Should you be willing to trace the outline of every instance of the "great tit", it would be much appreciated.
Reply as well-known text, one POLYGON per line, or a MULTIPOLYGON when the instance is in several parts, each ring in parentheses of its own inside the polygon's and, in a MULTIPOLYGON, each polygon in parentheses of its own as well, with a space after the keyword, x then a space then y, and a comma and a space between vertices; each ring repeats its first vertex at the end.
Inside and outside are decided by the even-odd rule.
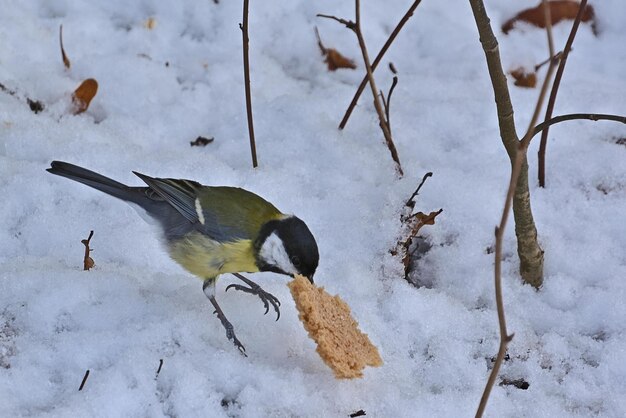
POLYGON ((53 161, 47 171, 79 182, 137 206, 161 227, 170 256, 184 268, 203 280, 203 290, 215 309, 217 315, 226 330, 227 337, 245 356, 245 348, 237 338, 231 325, 215 299, 215 284, 218 276, 227 273, 233 273, 247 285, 232 284, 225 289, 232 288, 260 296, 268 313, 270 303, 280 317, 278 299, 253 282, 238 273, 268 271, 291 276, 298 274, 305 276, 312 282, 319 260, 318 248, 315 239, 306 224, 295 216, 283 214, 273 205, 256 194, 240 188, 230 187, 204 186, 192 180, 161 178, 155 178, 133 171, 148 187, 130 187, 94 172, 66 162, 53 161))

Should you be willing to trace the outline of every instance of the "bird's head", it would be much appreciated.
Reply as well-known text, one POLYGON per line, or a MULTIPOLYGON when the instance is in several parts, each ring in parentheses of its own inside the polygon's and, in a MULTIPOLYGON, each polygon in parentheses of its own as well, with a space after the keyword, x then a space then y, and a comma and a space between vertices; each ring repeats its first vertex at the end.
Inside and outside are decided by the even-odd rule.
POLYGON ((288 216, 281 219, 270 221, 264 224, 255 243, 255 253, 257 265, 260 271, 269 271, 292 276, 299 274, 305 276, 313 283, 313 276, 318 265, 319 257, 318 248, 315 239, 306 224, 296 216, 288 216))

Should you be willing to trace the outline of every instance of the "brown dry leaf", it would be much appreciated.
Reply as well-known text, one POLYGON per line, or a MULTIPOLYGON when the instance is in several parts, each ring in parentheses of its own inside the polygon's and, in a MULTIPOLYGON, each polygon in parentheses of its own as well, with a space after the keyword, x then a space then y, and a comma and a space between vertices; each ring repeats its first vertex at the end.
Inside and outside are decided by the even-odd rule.
MULTIPOLYGON (((541 28, 545 28, 545 16, 542 4, 541 2, 537 7, 524 10, 504 23, 502 27, 503 33, 507 34, 514 26, 516 22, 523 21, 541 28)), ((571 20, 575 19, 579 8, 579 2, 567 0, 556 0, 548 2, 550 8, 551 24, 554 25, 562 20, 567 19, 571 20)), ((591 21, 592 29, 596 34, 594 15, 594 10, 592 6, 587 5, 581 17, 581 22, 587 22, 591 21)))
POLYGON ((514 77, 515 81, 514 84, 519 87, 532 88, 536 87, 537 78, 535 72, 528 72, 522 67, 513 70, 509 73, 514 77))
POLYGON ((342 55, 335 49, 330 48, 325 50, 325 63, 327 64, 330 71, 334 71, 340 68, 356 69, 356 64, 351 60, 347 58, 342 55))
POLYGON ((63 27, 64 26, 60 25, 59 35, 60 47, 62 55, 62 59, 65 67, 66 69, 70 69, 71 65, 69 58, 68 58, 64 49, 63 40, 63 27))
POLYGON ((156 19, 153 17, 149 17, 144 23, 144 28, 145 28, 149 30, 153 30, 156 26, 156 19))
POLYGON ((419 228, 424 225, 434 225, 436 216, 437 216, 443 211, 441 210, 437 211, 435 211, 431 212, 427 215, 422 212, 419 212, 413 215, 419 222, 419 227, 418 227, 416 232, 419 231, 419 228))
POLYGON ((98 89, 98 84, 96 80, 91 78, 83 81, 80 86, 76 89, 72 95, 72 101, 74 106, 74 110, 73 114, 79 114, 87 110, 91 101, 96 94, 98 89))
POLYGON ((329 71, 334 71, 340 68, 356 69, 356 64, 351 60, 345 57, 336 50, 332 48, 326 48, 323 44, 320 36, 317 27, 315 29, 319 47, 322 54, 325 58, 324 62, 327 64, 329 71))
POLYGON ((88 270, 94 267, 95 265, 93 258, 89 257, 87 257, 84 261, 84 270, 88 270))
POLYGON ((85 247, 84 258, 83 263, 84 267, 84 271, 88 271, 89 269, 93 268, 95 264, 94 260, 90 257, 90 252, 93 251, 90 247, 90 241, 94 234, 94 230, 91 230, 89 235, 87 239, 85 239, 81 240, 81 242, 85 247))

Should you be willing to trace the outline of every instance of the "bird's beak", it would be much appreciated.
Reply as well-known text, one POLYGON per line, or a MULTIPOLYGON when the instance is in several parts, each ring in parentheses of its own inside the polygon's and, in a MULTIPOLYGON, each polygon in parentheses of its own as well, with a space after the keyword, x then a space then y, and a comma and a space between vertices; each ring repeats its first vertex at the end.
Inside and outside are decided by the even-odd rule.
POLYGON ((313 275, 312 273, 311 275, 306 278, 311 282, 309 283, 314 284, 313 275))

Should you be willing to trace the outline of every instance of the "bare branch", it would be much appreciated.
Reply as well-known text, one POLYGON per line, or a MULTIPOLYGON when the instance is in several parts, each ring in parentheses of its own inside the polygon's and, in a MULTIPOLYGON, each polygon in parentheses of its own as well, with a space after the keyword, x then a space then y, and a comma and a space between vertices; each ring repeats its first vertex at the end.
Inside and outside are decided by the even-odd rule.
MULTIPOLYGON (((544 119, 544 123, 550 120, 552 115, 558 91, 564 70, 565 65, 579 26, 582 18, 583 12, 586 8, 587 0, 581 0, 578 11, 561 57, 559 66, 557 70, 548 102, 544 119)), ((547 141, 549 129, 547 124, 546 129, 543 130, 538 153, 538 179, 540 187, 545 187, 545 156, 547 145, 547 141)))
POLYGON ((85 385, 90 373, 90 370, 88 369, 85 374, 80 385, 79 390, 80 391, 82 391, 85 385))
POLYGON ((390 132, 391 134, 390 115, 390 103, 392 94, 398 82, 398 77, 394 75, 392 82, 392 84, 389 90, 386 101, 384 99, 385 109, 385 113, 387 125, 390 132))
POLYGON ((411 196, 404 205, 410 207, 414 207, 415 203, 414 199, 417 195, 427 179, 433 175, 433 173, 432 172, 428 172, 423 176, 422 180, 416 189, 411 196))
POLYGON ((63 42, 63 26, 61 23, 59 30, 59 37, 60 47, 62 55, 62 60, 66 69, 70 69, 71 65, 69 58, 68 58, 64 49, 63 42))
POLYGON ((366 45, 362 33, 360 23, 360 0, 355 0, 355 22, 339 18, 331 15, 319 14, 317 16, 334 20, 344 25, 355 33, 357 37, 362 54, 369 82, 374 100, 374 106, 379 118, 379 126, 383 132, 384 138, 393 160, 396 164, 396 169, 401 177, 403 172, 397 151, 387 124, 383 107, 381 104, 372 70, 366 45))
POLYGON ((589 120, 593 121, 608 120, 612 121, 619 122, 626 124, 626 116, 613 115, 607 114, 591 114, 578 113, 572 114, 561 115, 553 118, 547 121, 541 123, 534 127, 532 135, 534 136, 541 132, 546 130, 548 127, 564 121, 573 120, 589 120))
POLYGON ((163 364, 163 359, 160 359, 159 361, 159 365, 157 370, 156 372, 155 379, 158 378, 159 375, 161 371, 163 364))
POLYGON ((356 26, 355 22, 336 17, 336 16, 329 15, 323 14, 318 14, 315 16, 319 17, 334 20, 346 26, 346 28, 350 29, 354 31, 356 30, 356 26))
MULTIPOLYGON (((375 58, 371 66, 371 71, 374 72, 383 57, 401 30, 411 17, 418 6, 421 2, 421 0, 415 0, 396 26, 383 46, 375 58)), ((339 126, 339 129, 344 129, 352 112, 354 109, 368 81, 369 77, 366 72, 352 100, 345 113, 339 126)))
POLYGON ((536 65, 535 64, 534 70, 537 71, 546 64, 553 60, 560 60, 563 53, 562 51, 561 51, 550 57, 536 65))
MULTIPOLYGON (((518 186, 518 182, 526 157, 528 146, 532 137, 533 128, 538 117, 555 65, 555 61, 551 60, 550 65, 534 110, 528 130, 521 141, 517 143, 517 148, 513 162, 507 194, 500 222, 495 231, 495 253, 494 278, 496 302, 499 326, 500 342, 497 357, 487 382, 476 413, 476 417, 482 417, 492 388, 497 377, 507 349, 508 343, 513 339, 513 334, 509 335, 507 329, 501 283, 501 269, 503 237, 509 214, 518 186)), ((475 17, 478 26, 490 26, 488 18, 481 0, 470 0, 475 17)), ((550 56, 554 56, 552 43, 551 22, 548 7, 546 7, 546 0, 541 0, 544 7, 550 56)), ((493 40, 482 39, 481 32, 481 40, 484 48, 487 41, 497 44, 494 36, 493 40)))
POLYGON ((242 31, 243 43, 243 52, 244 74, 245 90, 246 106, 248 127, 253 169, 258 166, 253 121, 251 97, 250 79, 249 60, 249 46, 248 23, 248 12, 249 0, 243 0, 243 23, 239 25, 242 31))

